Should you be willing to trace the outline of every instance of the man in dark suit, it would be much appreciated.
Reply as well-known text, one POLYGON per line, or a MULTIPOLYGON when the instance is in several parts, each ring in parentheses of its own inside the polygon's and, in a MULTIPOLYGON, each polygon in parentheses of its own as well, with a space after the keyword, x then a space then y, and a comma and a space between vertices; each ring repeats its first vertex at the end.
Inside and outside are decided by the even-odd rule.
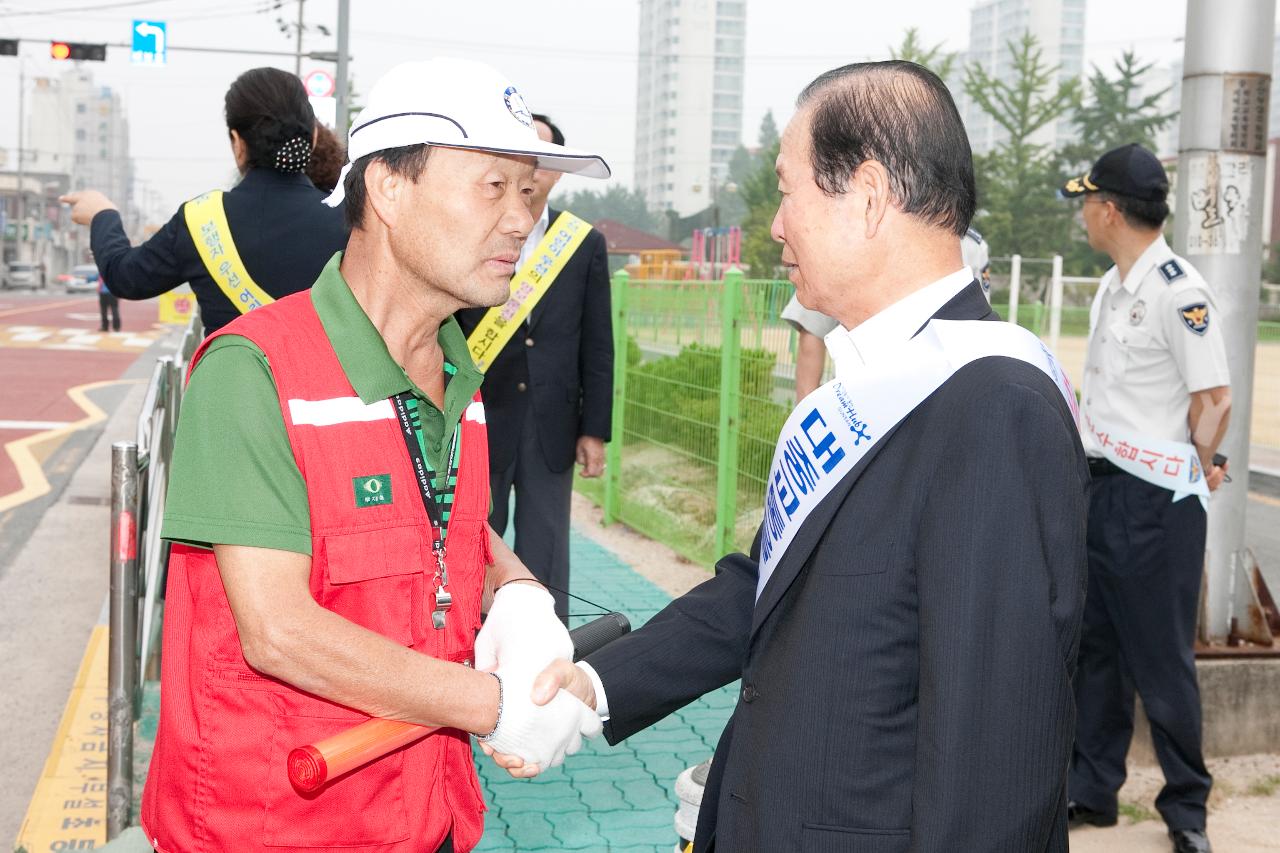
MULTIPOLYGON (((574 460, 585 477, 599 477, 604 471, 604 443, 611 439, 613 348, 606 241, 599 232, 591 230, 528 317, 489 367, 482 388, 490 430, 491 525, 500 536, 506 531, 511 490, 515 489, 515 552, 531 571, 552 590, 557 614, 566 618, 569 581, 568 543, 574 460)), ((524 245, 517 267, 521 270, 560 212, 547 207, 548 196, 561 174, 538 169, 531 204, 535 225, 524 245)), ((535 114, 532 119, 541 139, 563 145, 564 135, 546 116, 535 114)), ((468 336, 486 314, 486 309, 467 309, 456 316, 468 336)))
MULTIPOLYGON (((535 683, 535 702, 564 685, 606 716, 605 737, 615 744, 709 691, 741 678, 740 700, 717 748, 702 802, 694 847, 698 852, 893 851, 1042 853, 1067 850, 1065 780, 1073 733, 1072 680, 1084 598, 1087 470, 1065 385, 1028 360, 997 355, 965 362, 882 435, 872 434, 860 460, 811 509, 787 546, 761 559, 778 516, 769 516, 749 556, 734 554, 720 560, 714 577, 672 603, 642 628, 588 657, 585 665, 552 666, 535 683)), ((903 355, 946 327, 993 338, 1022 333, 998 323, 938 323, 997 319, 962 261, 958 243, 976 206, 972 161, 962 122, 942 80, 916 64, 894 61, 851 65, 824 74, 806 88, 784 136, 777 164, 782 201, 772 229, 802 304, 838 319, 847 332, 828 339, 850 411, 865 406, 856 389, 903 368, 903 355)), ((514 776, 538 770, 497 755, 514 776)))

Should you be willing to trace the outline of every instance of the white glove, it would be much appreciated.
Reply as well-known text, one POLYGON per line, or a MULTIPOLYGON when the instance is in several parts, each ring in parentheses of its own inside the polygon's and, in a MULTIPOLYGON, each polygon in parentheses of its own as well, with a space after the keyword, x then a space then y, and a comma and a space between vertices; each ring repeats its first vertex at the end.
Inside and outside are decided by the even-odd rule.
POLYGON ((556 659, 573 660, 573 643, 566 628, 554 612, 554 598, 544 588, 526 583, 508 583, 497 591, 483 626, 476 638, 474 649, 475 668, 482 671, 491 671, 500 666, 504 671, 514 666, 532 671, 535 675, 556 659))
POLYGON ((562 764, 566 756, 574 754, 582 747, 583 737, 597 737, 603 729, 599 714, 562 688, 546 706, 535 705, 531 699, 533 683, 541 669, 503 666, 496 673, 502 682, 498 721, 494 732, 480 740, 497 752, 518 756, 528 765, 537 765, 542 770, 562 764))

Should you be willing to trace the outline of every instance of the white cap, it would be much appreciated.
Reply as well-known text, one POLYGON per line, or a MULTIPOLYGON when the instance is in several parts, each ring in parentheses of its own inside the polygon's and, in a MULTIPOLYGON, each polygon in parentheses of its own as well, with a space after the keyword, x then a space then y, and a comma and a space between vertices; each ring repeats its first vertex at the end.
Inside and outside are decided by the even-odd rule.
POLYGON ((486 64, 464 59, 438 58, 427 61, 406 62, 395 67, 376 82, 368 94, 368 103, 353 122, 348 137, 348 161, 332 193, 324 202, 334 208, 345 199, 344 182, 353 162, 372 153, 393 148, 424 144, 536 157, 539 169, 572 173, 595 178, 607 178, 612 173, 602 157, 540 140, 522 96, 506 77, 486 64))

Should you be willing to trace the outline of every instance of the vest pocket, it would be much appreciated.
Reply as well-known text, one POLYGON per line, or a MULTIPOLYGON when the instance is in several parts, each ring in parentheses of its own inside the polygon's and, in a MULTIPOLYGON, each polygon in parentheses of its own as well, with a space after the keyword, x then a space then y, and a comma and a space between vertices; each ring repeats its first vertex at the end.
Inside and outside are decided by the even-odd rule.
POLYGON ((802 828, 801 848, 809 853, 903 853, 910 846, 910 833, 908 829, 892 830, 862 829, 829 825, 805 824, 802 828))
POLYGON ((413 646, 424 637, 424 602, 428 554, 415 527, 397 527, 325 536, 325 580, 318 599, 321 605, 350 620, 406 646, 413 646))
POLYGON ((263 827, 263 845, 270 847, 305 847, 332 848, 389 844, 406 841, 410 835, 404 796, 403 751, 396 751, 332 781, 313 794, 299 794, 287 779, 286 759, 292 749, 333 735, 364 719, 354 714, 339 716, 306 716, 277 713, 269 754, 263 827))

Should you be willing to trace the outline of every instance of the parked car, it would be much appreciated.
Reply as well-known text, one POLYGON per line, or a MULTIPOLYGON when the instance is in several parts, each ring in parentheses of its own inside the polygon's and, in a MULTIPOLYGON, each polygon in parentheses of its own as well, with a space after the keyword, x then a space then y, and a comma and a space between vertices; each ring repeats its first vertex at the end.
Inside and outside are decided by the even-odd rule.
POLYGON ((95 263, 76 265, 70 273, 59 276, 60 281, 64 284, 67 293, 96 293, 98 288, 99 273, 95 263))
POLYGON ((17 261, 6 264, 0 283, 5 288, 17 288, 22 287, 31 289, 44 288, 46 284, 43 268, 37 264, 17 261))

